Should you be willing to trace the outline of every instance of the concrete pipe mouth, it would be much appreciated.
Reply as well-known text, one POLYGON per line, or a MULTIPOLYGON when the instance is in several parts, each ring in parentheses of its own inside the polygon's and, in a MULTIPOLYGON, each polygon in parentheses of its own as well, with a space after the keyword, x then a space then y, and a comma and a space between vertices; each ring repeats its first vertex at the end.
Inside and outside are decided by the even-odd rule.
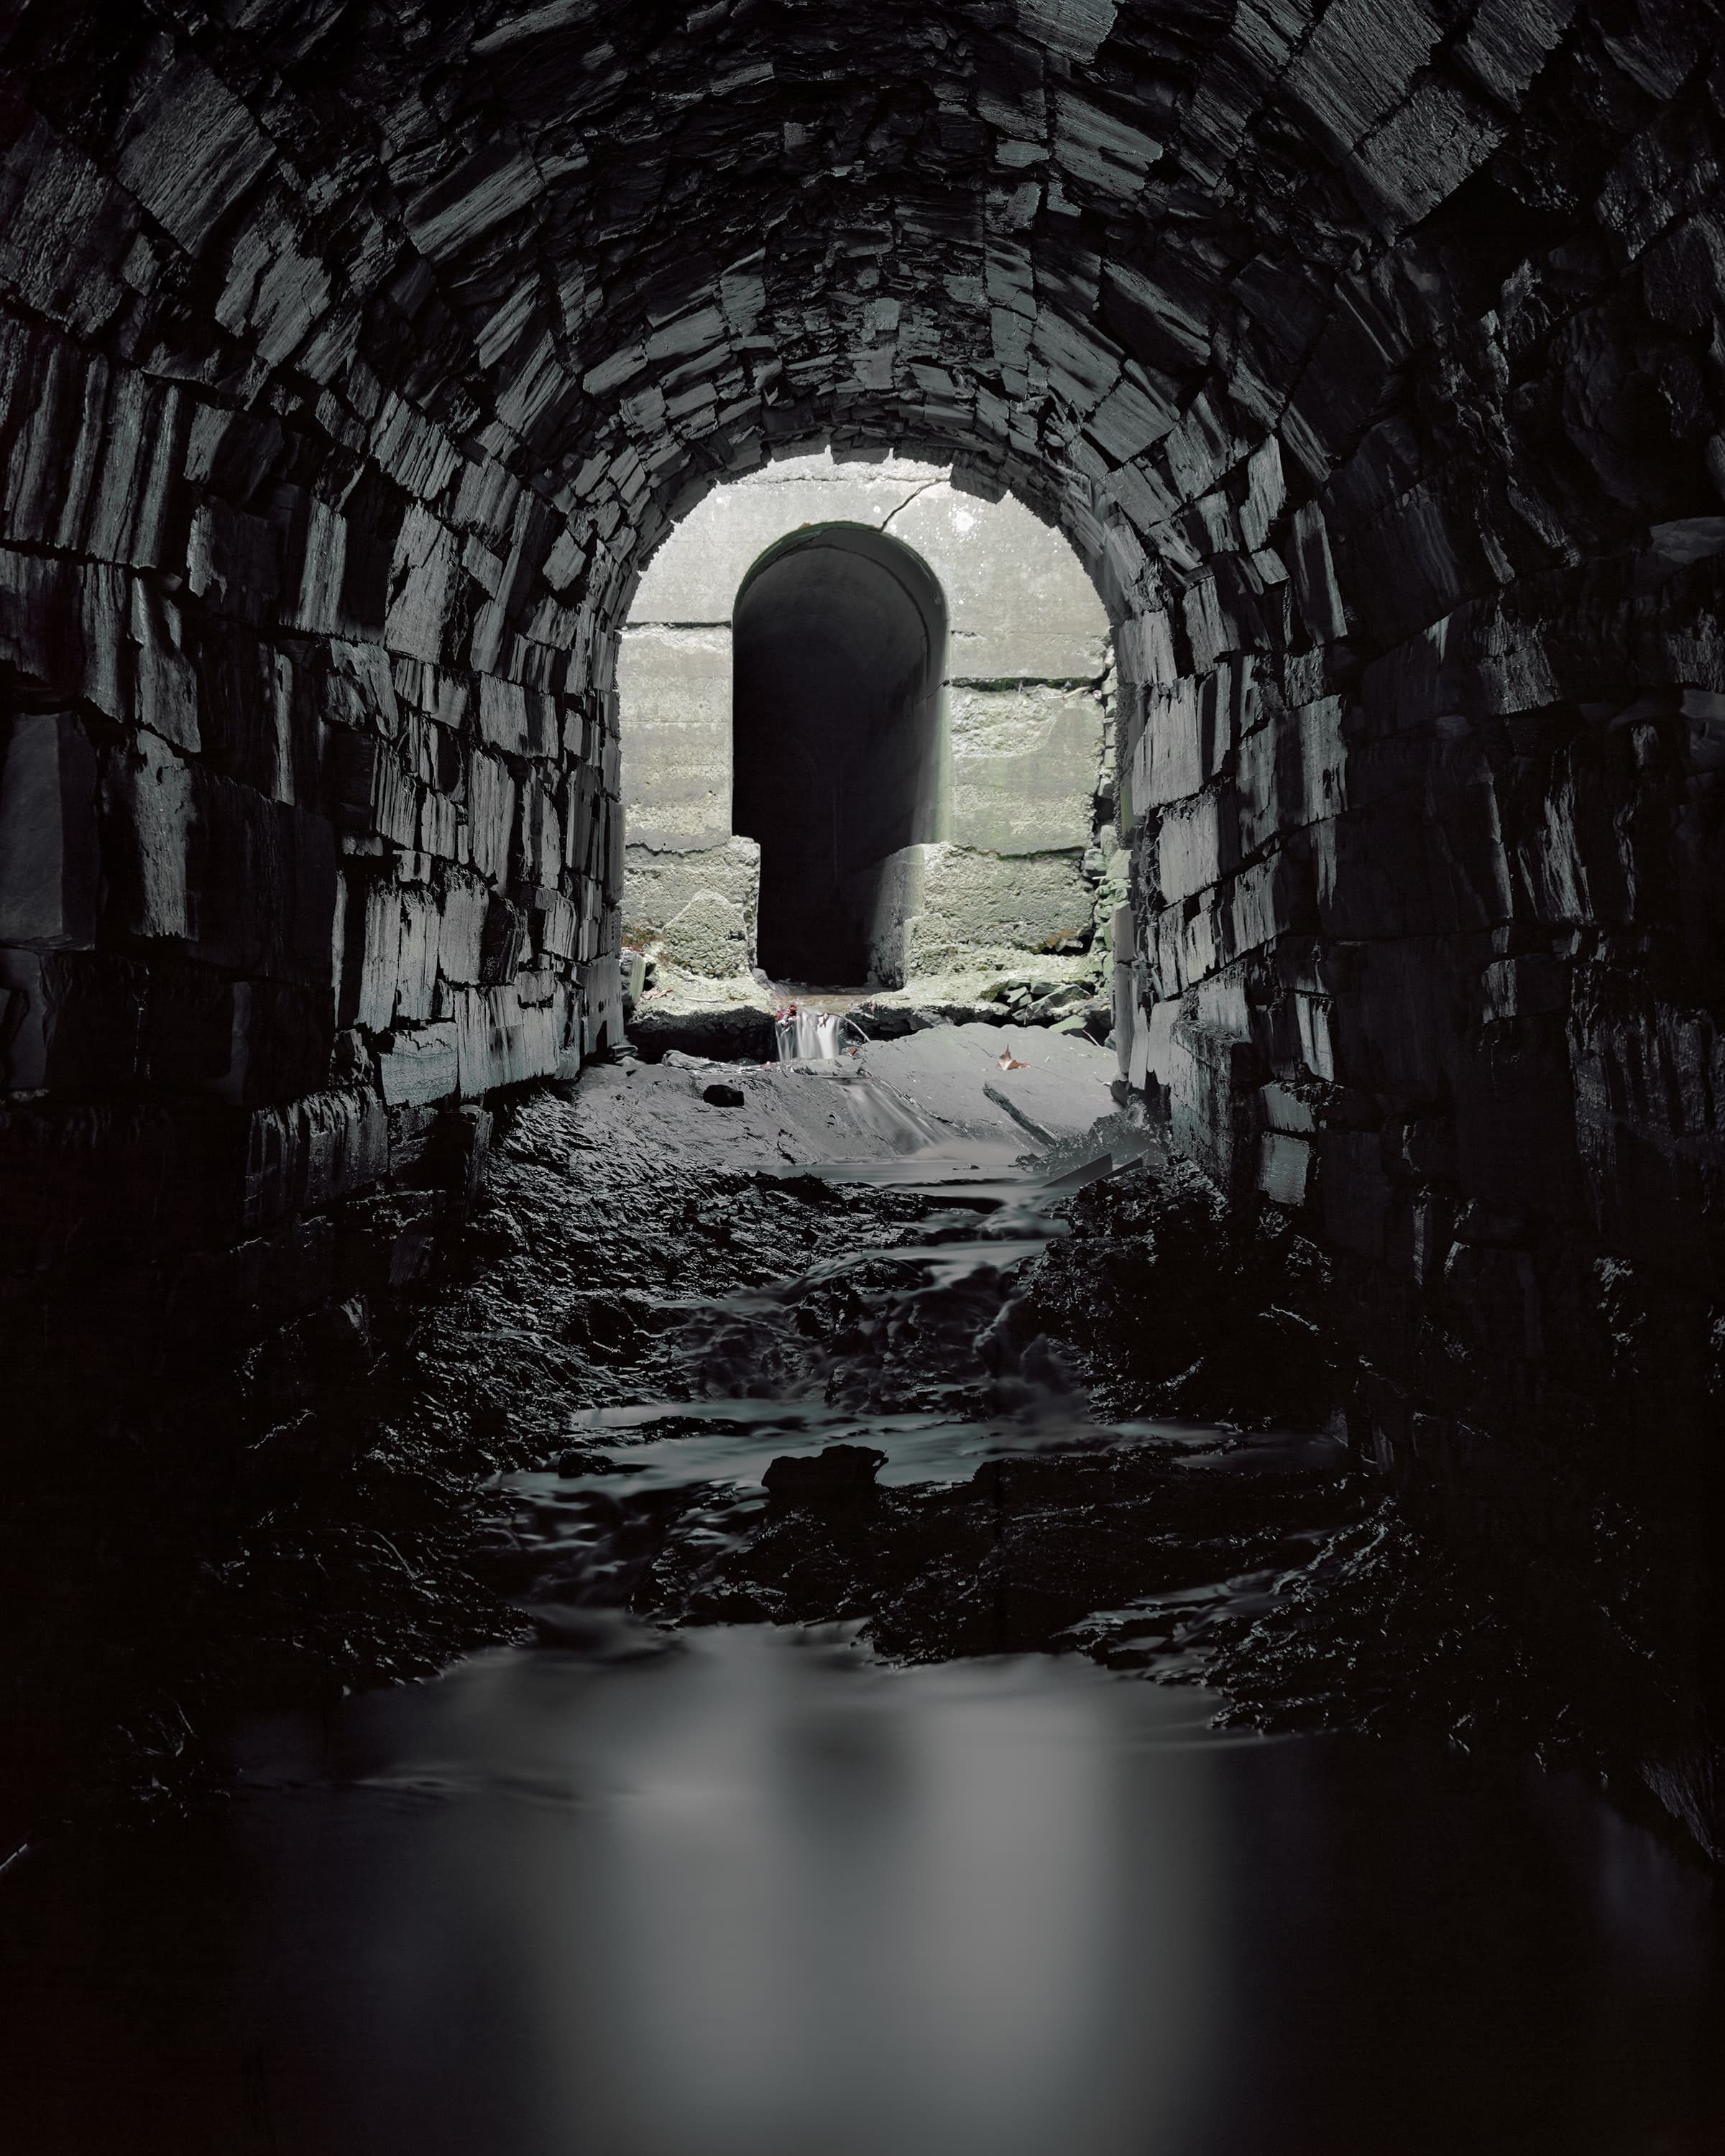
POLYGON ((759 963, 773 978, 835 986, 861 985, 871 978, 871 942, 896 854, 942 836, 942 692, 947 640, 946 605, 933 577, 907 547, 864 526, 831 526, 795 535, 756 564, 740 591, 733 619, 734 829, 761 846, 759 963))

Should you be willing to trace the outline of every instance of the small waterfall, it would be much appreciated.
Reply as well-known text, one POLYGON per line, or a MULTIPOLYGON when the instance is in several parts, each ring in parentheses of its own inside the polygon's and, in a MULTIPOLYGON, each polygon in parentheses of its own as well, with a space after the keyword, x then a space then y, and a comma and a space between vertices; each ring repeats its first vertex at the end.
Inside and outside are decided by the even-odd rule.
POLYGON ((841 1015, 802 1009, 793 1005, 777 1016, 776 1027, 778 1060, 782 1064, 836 1060, 840 1052, 846 1024, 841 1015))

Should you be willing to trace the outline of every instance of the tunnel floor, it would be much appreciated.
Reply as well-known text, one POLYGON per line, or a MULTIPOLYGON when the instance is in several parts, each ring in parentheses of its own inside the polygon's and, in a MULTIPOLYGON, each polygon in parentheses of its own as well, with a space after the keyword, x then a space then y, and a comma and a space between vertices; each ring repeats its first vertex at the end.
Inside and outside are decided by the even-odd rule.
POLYGON ((1574 1661, 1532 1648, 1524 1615, 1422 1541, 1349 1454, 1322 1260, 1291 1233, 1246 1237, 1107 1091, 1111 1057, 1040 1029, 950 1025, 870 1045, 840 1070, 608 1065, 517 1107, 461 1250, 367 1382, 369 1473, 395 1460, 394 1488, 298 1521, 302 1575, 370 1547, 377 1569, 293 1602, 280 1526, 254 1520, 249 1645, 204 1701, 158 1635, 154 1681, 208 1726, 198 1764, 145 1762, 157 1802, 66 1821, 5 1877, 8 2016, 0 2046, 20 2149, 546 2156, 575 2147, 652 2155, 1070 2155, 1696 2151, 1717 2146, 1719 1964, 1714 1888, 1681 1852, 1598 1794, 1609 1751, 1574 1661))

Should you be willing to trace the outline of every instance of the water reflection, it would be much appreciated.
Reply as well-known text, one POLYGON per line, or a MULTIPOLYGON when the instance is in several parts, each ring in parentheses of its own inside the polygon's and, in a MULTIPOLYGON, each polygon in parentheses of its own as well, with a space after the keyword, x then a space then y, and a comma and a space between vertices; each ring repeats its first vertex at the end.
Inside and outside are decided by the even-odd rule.
POLYGON ((874 1666, 844 1635, 746 1628, 690 1633, 656 1656, 496 1653, 431 1684, 352 1702, 326 1727, 282 1722, 250 1733, 244 1804, 193 1845, 139 1843, 95 1881, 82 1860, 45 1866, 8 1905, 7 2068, 20 2156, 168 2150, 187 2156, 1694 2156, 1717 2148, 1717 1991, 1709 1887, 1576 1784, 1414 1747, 1215 1736, 1207 1697, 1037 1657, 896 1671, 874 1666))
POLYGON ((1231 2156, 1267 2152, 1701 2149, 1712 1998, 1705 1886, 1574 1787, 1491 1774, 1450 1756, 1333 1741, 1219 1740, 1203 1729, 1207 1699, 1038 1660, 890 1672, 835 1640, 748 1629, 697 1634, 654 1663, 507 1654, 472 1663, 439 1685, 360 1703, 310 1756, 260 1750, 245 1839, 256 1881, 244 1992, 282 2145, 326 2156, 1231 2156), (307 1771, 342 1785, 290 1789, 307 1771))

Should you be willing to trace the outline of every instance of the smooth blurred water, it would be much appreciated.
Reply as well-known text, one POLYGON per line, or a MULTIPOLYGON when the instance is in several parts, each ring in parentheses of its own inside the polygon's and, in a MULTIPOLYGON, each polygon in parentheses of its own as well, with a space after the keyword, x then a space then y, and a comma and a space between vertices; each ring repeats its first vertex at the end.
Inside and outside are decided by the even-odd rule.
POLYGON ((665 1650, 619 1618, 598 1654, 499 1651, 429 1684, 352 1702, 326 1725, 284 1720, 248 1732, 244 1804, 198 1834, 29 1870, 8 1902, 8 2151, 378 2156, 1651 2156, 1717 2149, 1720 1994, 1711 1887, 1570 1779, 1353 1739, 1222 1738, 1207 1729, 1209 1696, 1110 1676, 1071 1657, 882 1669, 839 1634, 729 1628, 686 1634, 665 1650))

